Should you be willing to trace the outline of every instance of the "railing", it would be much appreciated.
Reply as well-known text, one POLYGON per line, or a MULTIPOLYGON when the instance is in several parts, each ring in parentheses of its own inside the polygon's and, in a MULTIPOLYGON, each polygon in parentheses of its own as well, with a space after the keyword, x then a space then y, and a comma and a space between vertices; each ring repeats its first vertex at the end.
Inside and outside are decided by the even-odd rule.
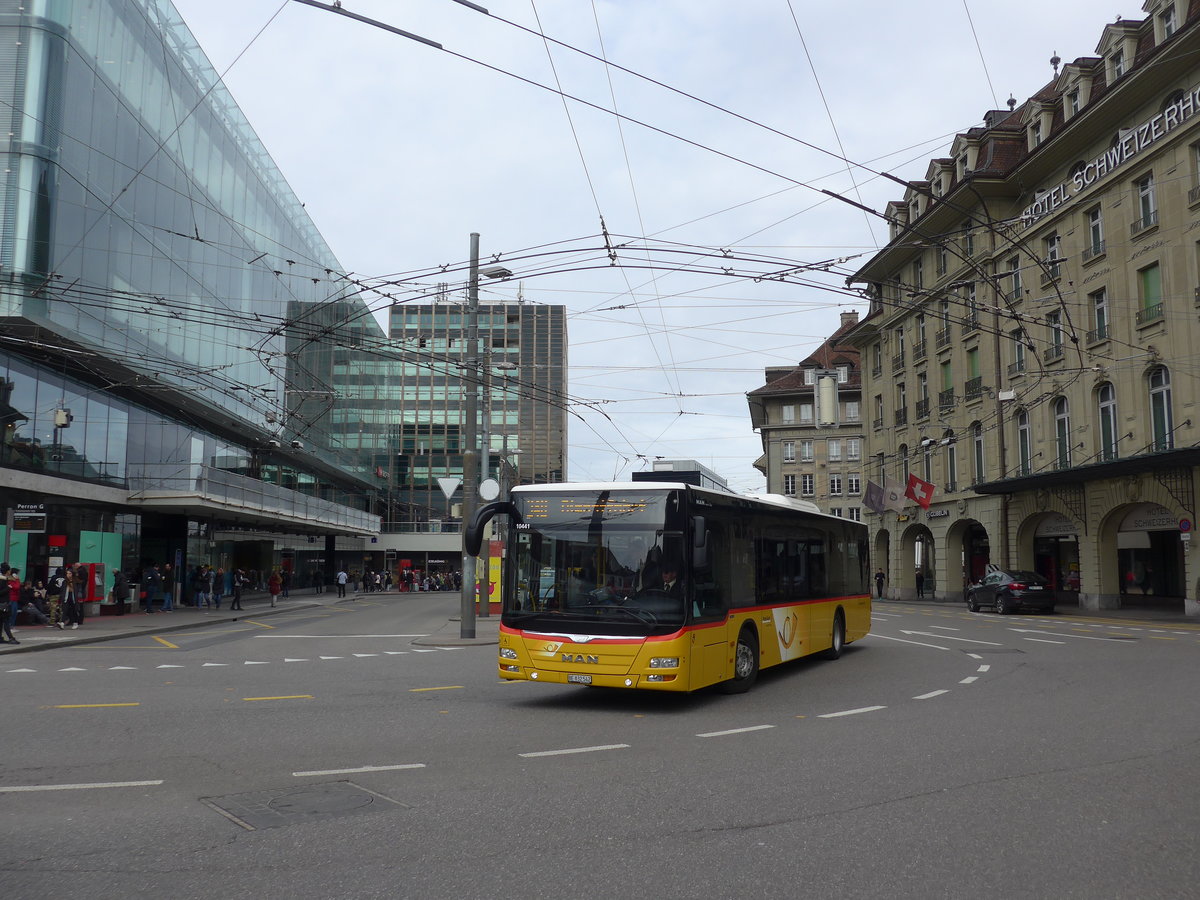
POLYGON ((1163 318, 1163 302, 1153 304, 1137 311, 1136 318, 1136 324, 1139 326, 1145 325, 1163 318))
POLYGON ((939 408, 945 410, 954 406, 955 398, 953 389, 948 389, 940 392, 938 396, 939 408))
POLYGON ((982 393, 982 376, 977 376, 968 380, 965 384, 964 392, 967 400, 977 399, 982 393))
POLYGON ((1007 370, 1008 376, 1013 376, 1021 374, 1026 371, 1025 361, 1022 359, 1009 364, 1007 370))
POLYGON ((926 398, 916 401, 915 407, 915 418, 918 420, 928 418, 930 409, 930 400, 926 398))
POLYGON ((881 377, 882 373, 882 365, 874 365, 872 369, 872 375, 875 379, 881 377))
POLYGON ((913 344, 913 351, 914 361, 920 361, 926 358, 927 354, 927 341, 922 340, 913 344))
POLYGON ((1106 253, 1106 243, 1102 240, 1083 250, 1081 258, 1082 262, 1086 263, 1106 253))
POLYGON ((1058 344, 1043 349, 1043 362, 1052 362, 1063 358, 1064 354, 1064 345, 1058 344))
POLYGON ((905 356, 903 352, 901 352, 892 357, 891 366, 893 372, 903 368, 905 364, 905 356))
POLYGON ((1046 264, 1046 268, 1040 273, 1040 283, 1043 287, 1048 285, 1060 277, 1061 273, 1061 263, 1057 262, 1052 262, 1048 261, 1042 261, 1046 264))
POLYGON ((895 425, 899 426, 908 424, 908 412, 906 407, 904 408, 900 408, 895 411, 894 418, 895 425))
POLYGON ((226 509, 272 517, 283 522, 302 520, 308 523, 377 534, 381 519, 376 515, 275 484, 202 464, 189 465, 154 465, 131 470, 129 478, 130 502, 152 507, 165 508, 185 504, 189 499, 201 501, 216 513, 226 509))
POLYGON ((1106 340, 1110 337, 1110 330, 1108 324, 1106 323, 1086 333, 1086 343, 1090 345, 1096 343, 1106 340))
POLYGON ((950 327, 948 326, 937 331, 935 335, 935 340, 936 348, 940 350, 945 347, 950 345, 952 340, 950 327))
POLYGON ((1141 218, 1131 224, 1131 236, 1135 236, 1139 233, 1148 229, 1158 224, 1158 212, 1156 210, 1147 213, 1141 218))
POLYGON ((419 534, 434 533, 447 534, 460 533, 462 529, 462 523, 458 521, 441 521, 437 520, 425 521, 420 521, 398 520, 400 521, 386 521, 381 524, 381 533, 390 534, 419 534))
POLYGON ((884 421, 883 417, 876 417, 873 421, 873 427, 876 429, 880 429, 883 427, 884 421))
POLYGON ((980 325, 979 317, 972 315, 964 321, 962 328, 962 333, 965 335, 979 329, 980 325))
POLYGON ((1187 203, 1190 205, 1200 201, 1200 185, 1191 188, 1188 193, 1187 203))

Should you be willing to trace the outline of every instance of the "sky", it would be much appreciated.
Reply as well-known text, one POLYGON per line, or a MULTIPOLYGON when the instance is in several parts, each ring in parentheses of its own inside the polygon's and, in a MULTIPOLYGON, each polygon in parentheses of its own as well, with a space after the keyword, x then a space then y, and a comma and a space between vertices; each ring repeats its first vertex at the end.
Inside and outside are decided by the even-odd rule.
POLYGON ((845 279, 886 241, 886 223, 825 190, 880 212, 904 190, 877 173, 922 180, 930 159, 947 155, 955 134, 981 123, 986 110, 1025 100, 1053 78, 1050 58, 1092 56, 1106 22, 1144 16, 1138 2, 1100 12, 1093 0, 848 0, 835 4, 778 0, 494 0, 483 13, 457 0, 343 0, 341 8, 435 43, 437 47, 294 0, 174 0, 176 7, 338 259, 355 277, 393 280, 395 297, 419 297, 443 281, 460 297, 472 231, 479 233, 483 263, 502 263, 515 277, 482 285, 481 300, 565 304, 569 316, 569 481, 622 480, 662 459, 696 459, 746 494, 766 489, 754 465, 763 447, 752 427, 745 395, 765 383, 764 369, 798 364, 839 326, 841 312, 867 308, 845 279))

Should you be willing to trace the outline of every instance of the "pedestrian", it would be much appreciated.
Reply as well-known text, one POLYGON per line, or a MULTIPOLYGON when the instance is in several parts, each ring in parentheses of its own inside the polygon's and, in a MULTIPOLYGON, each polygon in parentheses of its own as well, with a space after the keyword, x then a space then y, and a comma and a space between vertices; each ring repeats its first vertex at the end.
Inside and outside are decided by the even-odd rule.
POLYGON ((114 573, 114 581, 112 589, 112 596, 116 609, 116 616, 122 616, 125 614, 125 606, 129 591, 128 581, 123 571, 118 568, 114 573))
POLYGON ((314 575, 316 593, 323 594, 326 589, 324 572, 322 568, 317 568, 314 575))
POLYGON ((212 594, 214 608, 219 610, 221 598, 224 592, 225 586, 225 572, 223 567, 219 567, 214 576, 212 594))
POLYGON ((19 576, 19 570, 15 568, 10 568, 7 573, 7 581, 5 585, 7 600, 3 610, 3 637, 0 637, 0 643, 11 643, 15 645, 20 643, 14 636, 12 629, 15 624, 20 608, 20 598, 22 586, 19 576))
POLYGON ((885 574, 882 568, 878 568, 874 576, 877 596, 880 600, 883 598, 884 586, 886 578, 885 574))
POLYGON ((27 580, 21 590, 20 599, 20 610, 32 619, 33 624, 44 626, 48 624, 48 618, 35 602, 35 583, 31 580, 27 580))
POLYGON ((66 591, 66 579, 63 567, 57 567, 54 575, 51 579, 47 591, 47 602, 49 609, 49 621, 51 625, 60 629, 64 629, 63 616, 63 595, 66 591))
POLYGON ((154 606, 155 600, 161 591, 161 574, 156 564, 150 567, 150 569, 145 572, 142 584, 144 591, 145 614, 151 614, 154 612, 154 606))
POLYGON ((346 587, 349 577, 344 567, 340 568, 335 577, 337 588, 337 596, 343 599, 346 595, 346 587))
POLYGON ((67 624, 73 629, 78 629, 83 621, 82 605, 79 600, 79 585, 74 576, 75 568, 69 572, 65 572, 64 576, 61 599, 63 619, 66 625, 59 625, 64 628, 67 624))
POLYGON ((271 598, 271 608, 276 607, 279 596, 283 588, 283 581, 278 570, 273 570, 268 580, 268 588, 271 598))
POLYGON ((924 591, 925 575, 922 569, 918 568, 915 576, 916 584, 917 598, 924 598, 924 591))
POLYGON ((241 602, 243 588, 246 577, 242 569, 238 569, 233 573, 232 582, 232 592, 230 610, 243 610, 241 602))
POLYGON ((279 577, 280 581, 282 595, 284 598, 288 598, 291 579, 291 572, 286 568, 281 571, 276 573, 279 577))
POLYGON ((168 612, 174 611, 173 602, 175 579, 174 571, 170 563, 166 563, 163 567, 161 574, 162 602, 162 612, 168 612))

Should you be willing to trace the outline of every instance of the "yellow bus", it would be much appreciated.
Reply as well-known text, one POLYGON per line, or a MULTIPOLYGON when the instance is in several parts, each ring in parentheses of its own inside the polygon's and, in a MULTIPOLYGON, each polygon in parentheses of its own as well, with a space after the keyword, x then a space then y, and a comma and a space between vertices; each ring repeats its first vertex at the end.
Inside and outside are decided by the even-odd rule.
POLYGON ((846 644, 868 634, 871 608, 866 526, 820 513, 813 504, 777 496, 746 497, 680 483, 630 482, 533 485, 515 487, 508 498, 481 506, 465 533, 466 552, 478 554, 484 525, 499 512, 507 515, 499 645, 499 675, 503 679, 686 692, 717 685, 732 693, 749 690, 762 668, 817 653, 836 659, 846 644))

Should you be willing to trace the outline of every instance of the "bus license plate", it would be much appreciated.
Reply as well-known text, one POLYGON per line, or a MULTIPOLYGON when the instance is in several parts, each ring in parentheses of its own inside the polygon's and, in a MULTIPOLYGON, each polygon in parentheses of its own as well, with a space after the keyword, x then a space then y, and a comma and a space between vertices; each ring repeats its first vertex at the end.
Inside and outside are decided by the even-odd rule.
POLYGON ((567 679, 568 683, 572 683, 590 685, 592 682, 592 675, 572 674, 568 674, 567 679))

